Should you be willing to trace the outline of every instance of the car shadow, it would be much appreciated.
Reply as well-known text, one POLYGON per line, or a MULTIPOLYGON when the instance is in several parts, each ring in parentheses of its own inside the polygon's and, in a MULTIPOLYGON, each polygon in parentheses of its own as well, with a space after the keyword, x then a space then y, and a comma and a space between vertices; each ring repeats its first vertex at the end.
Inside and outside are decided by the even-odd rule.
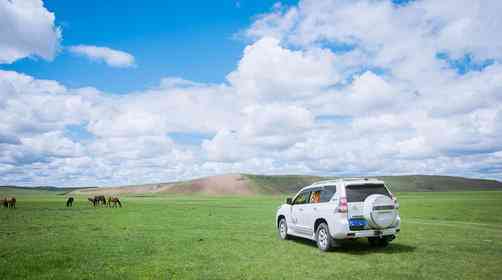
MULTIPOLYGON (((344 240, 340 242, 340 246, 333 249, 333 252, 344 253, 348 254, 361 255, 375 253, 396 254, 413 252, 417 247, 399 243, 396 240, 389 243, 388 247, 382 247, 374 246, 370 245, 366 238, 360 238, 362 239, 344 240)), ((291 236, 289 241, 307 246, 317 248, 316 242, 311 240, 298 237, 291 236)))

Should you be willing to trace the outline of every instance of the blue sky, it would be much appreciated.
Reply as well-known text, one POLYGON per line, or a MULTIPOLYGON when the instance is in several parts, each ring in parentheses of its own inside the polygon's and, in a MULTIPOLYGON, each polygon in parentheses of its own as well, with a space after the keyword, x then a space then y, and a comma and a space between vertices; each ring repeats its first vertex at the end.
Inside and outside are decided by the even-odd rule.
POLYGON ((87 1, 0 0, 0 46, 0 184, 77 186, 98 185, 102 186, 171 181, 225 173, 345 175, 358 176, 413 174, 435 174, 502 179, 502 64, 502 19, 499 14, 502 2, 482 0, 397 0, 205 1, 87 1))
MULTIPOLYGON (((91 0, 87 1, 45 1, 45 7, 56 15, 56 25, 61 26, 64 39, 61 53, 52 61, 28 58, 17 61, 11 65, 2 65, 1 68, 23 72, 44 79, 57 80, 63 84, 72 87, 92 86, 108 92, 123 93, 140 90, 158 85, 158 81, 163 77, 173 76, 201 82, 218 83, 224 82, 226 75, 236 67, 246 43, 244 37, 239 38, 238 33, 248 27, 256 15, 268 12, 276 1, 272 0, 254 1, 247 0, 201 1, 150 1, 146 4, 140 1, 122 0, 112 0, 108 1, 91 0), (75 58, 63 47, 78 44, 105 46, 134 54, 137 67, 124 69, 110 68, 103 64, 75 58)), ((282 1, 284 5, 293 4, 297 1, 282 1)))

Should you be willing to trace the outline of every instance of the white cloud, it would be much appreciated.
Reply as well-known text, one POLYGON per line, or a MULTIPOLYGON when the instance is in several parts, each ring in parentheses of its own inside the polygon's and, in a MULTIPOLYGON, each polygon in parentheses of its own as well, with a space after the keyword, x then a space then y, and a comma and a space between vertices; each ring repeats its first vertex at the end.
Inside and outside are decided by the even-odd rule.
POLYGON ((313 116, 308 110, 296 106, 276 104, 270 104, 266 105, 257 105, 245 107, 242 112, 247 116, 242 128, 245 134, 250 135, 260 135, 281 134, 287 132, 295 132, 308 129, 313 125, 313 116))
POLYGON ((287 36, 287 32, 293 28, 296 23, 297 19, 299 15, 297 7, 292 7, 288 9, 278 2, 273 6, 273 11, 270 13, 260 15, 250 28, 246 30, 245 35, 254 39, 268 37, 280 39, 287 36))
POLYGON ((312 128, 314 124, 314 116, 307 109, 291 105, 270 104, 266 105, 256 105, 244 107, 241 113, 242 118, 239 126, 234 130, 220 129, 213 139, 204 141, 202 147, 207 154, 209 159, 218 162, 238 161, 252 157, 257 158, 266 156, 275 150, 284 150, 297 142, 305 140, 305 136, 304 132, 312 128))
POLYGON ((227 86, 219 85, 206 85, 188 82, 170 78, 162 80, 160 87, 124 96, 113 96, 106 99, 101 110, 96 112, 89 120, 87 127, 93 134, 102 137, 127 137, 165 135, 170 132, 192 132, 215 133, 220 129, 234 127, 239 118, 239 109, 234 106, 237 101, 236 96, 232 95, 227 86))
POLYGON ((261 15, 245 34, 252 38, 237 66, 222 84, 210 84, 170 77, 161 80, 158 87, 119 96, 105 93, 93 88, 68 89, 55 81, 41 80, 14 72, 0 71, 0 183, 53 184, 119 184, 167 181, 227 172, 284 173, 307 173, 333 175, 363 175, 417 173, 476 176, 502 179, 502 77, 499 18, 494 14, 499 4, 494 1, 466 1, 452 9, 436 1, 419 1, 397 6, 388 1, 320 1, 303 1, 294 7, 275 6, 269 14, 261 15), (184 145, 170 136, 173 132, 204 135, 197 145, 184 145), (486 66, 472 68, 465 64, 464 72, 452 68, 451 58, 461 64, 465 55, 470 55, 474 64, 490 59, 486 66), (447 53, 447 58, 438 57, 438 53, 447 53))
POLYGON ((240 144, 239 137, 235 132, 227 130, 219 130, 212 140, 205 140, 202 145, 205 151, 208 155, 208 159, 212 161, 221 162, 237 162, 245 159, 252 156, 254 153, 253 151, 240 144))
POLYGON ((108 66, 122 68, 135 66, 135 61, 134 56, 126 52, 105 47, 101 47, 89 45, 79 45, 68 47, 69 51, 76 54, 84 56, 94 61, 102 61, 108 65, 108 66))
POLYGON ((308 51, 294 51, 281 47, 278 40, 268 37, 266 37, 245 48, 243 57, 240 61, 237 69, 228 75, 227 78, 232 86, 237 90, 240 98, 245 102, 264 102, 272 100, 278 100, 299 99, 314 95, 319 88, 327 87, 338 82, 340 78, 339 77, 334 64, 334 56, 330 51, 319 49, 312 49, 308 51))
POLYGON ((11 0, 13 1, 2 0, 0 3, 0 64, 5 63, 12 63, 19 59, 31 56, 36 56, 48 60, 52 60, 58 50, 61 37, 61 32, 59 28, 55 26, 55 16, 45 8, 41 0, 11 0))

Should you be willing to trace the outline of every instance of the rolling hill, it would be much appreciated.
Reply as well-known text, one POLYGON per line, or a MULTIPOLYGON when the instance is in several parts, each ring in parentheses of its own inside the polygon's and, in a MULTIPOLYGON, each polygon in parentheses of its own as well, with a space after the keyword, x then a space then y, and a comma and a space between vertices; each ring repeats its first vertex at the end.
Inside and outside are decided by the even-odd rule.
MULTIPOLYGON (((447 176, 417 175, 404 175, 402 176, 377 176, 371 177, 381 179, 391 186, 392 191, 397 192, 410 191, 460 191, 483 190, 502 190, 502 182, 492 180, 447 176)), ((334 177, 297 176, 295 175, 275 176, 255 175, 242 175, 250 180, 251 184, 257 189, 263 193, 293 193, 299 190, 300 186, 305 186, 313 182, 321 180, 333 179, 334 177)))
MULTIPOLYGON (((0 197, 6 195, 42 195, 53 194, 64 195, 71 192, 81 189, 82 188, 69 188, 50 186, 38 186, 34 187, 18 186, 9 185, 5 186, 0 186, 0 197)), ((90 187, 85 189, 91 189, 90 187)))
MULTIPOLYGON (((296 192, 302 187, 319 180, 332 179, 327 177, 295 175, 264 175, 242 174, 228 174, 201 178, 193 180, 178 182, 126 186, 103 188, 80 189, 72 192, 72 194, 92 196, 98 194, 111 195, 134 195, 138 196, 152 194, 196 194, 220 196, 229 195, 240 195, 249 196, 253 195, 288 194, 296 192)), ((413 191, 463 191, 486 190, 502 190, 502 182, 491 180, 466 178, 462 177, 419 175, 408 175, 404 176, 387 176, 377 177, 386 181, 394 192, 413 191)))
MULTIPOLYGON (((218 196, 234 195, 239 196, 268 195, 289 194, 294 193, 304 186, 320 180, 332 179, 335 177, 329 177, 294 175, 265 175, 243 174, 227 174, 200 178, 186 181, 139 185, 93 188, 73 188, 39 187, 34 188, 10 186, 0 187, 0 195, 9 193, 22 194, 27 194, 36 190, 41 193, 56 193, 62 195, 69 194, 87 196, 99 195, 142 196, 160 194, 196 194, 218 196)), ((464 191, 487 190, 502 190, 502 182, 492 180, 447 176, 413 175, 403 176, 378 176, 391 186, 392 192, 405 192, 464 191)))

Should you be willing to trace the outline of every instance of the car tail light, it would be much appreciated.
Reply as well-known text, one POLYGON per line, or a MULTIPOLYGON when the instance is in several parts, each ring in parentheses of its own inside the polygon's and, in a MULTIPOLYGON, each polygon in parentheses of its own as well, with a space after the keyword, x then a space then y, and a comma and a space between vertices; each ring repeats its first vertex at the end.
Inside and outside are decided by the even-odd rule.
POLYGON ((342 213, 346 213, 348 212, 348 208, 347 199, 346 197, 341 197, 339 201, 339 206, 338 204, 337 212, 342 213))

